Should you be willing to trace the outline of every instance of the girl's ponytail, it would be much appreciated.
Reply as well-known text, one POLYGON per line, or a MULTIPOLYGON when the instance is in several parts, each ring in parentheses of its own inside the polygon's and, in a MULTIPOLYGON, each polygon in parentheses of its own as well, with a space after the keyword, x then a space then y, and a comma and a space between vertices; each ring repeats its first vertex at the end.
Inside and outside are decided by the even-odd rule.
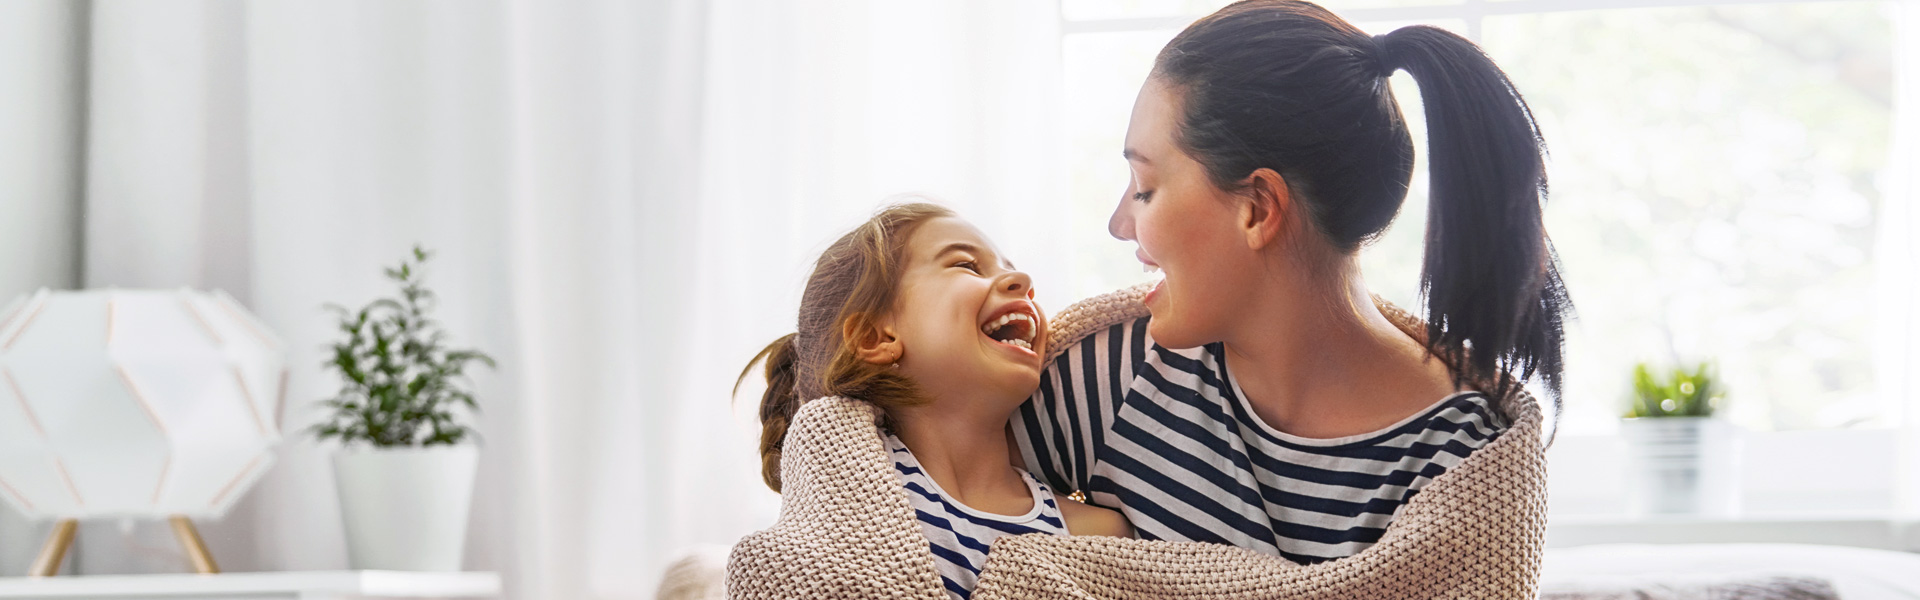
POLYGON ((797 389, 796 367, 795 334, 788 334, 771 343, 752 359, 736 381, 735 391, 752 370, 753 365, 764 360, 767 385, 762 397, 759 412, 762 429, 759 447, 762 463, 762 479, 776 493, 781 490, 780 469, 780 457, 789 423, 803 401, 797 389))
POLYGON ((1528 105, 1503 72, 1474 43, 1445 30, 1428 26, 1409 26, 1375 38, 1383 75, 1402 68, 1411 74, 1421 91, 1428 130, 1430 202, 1421 288, 1426 305, 1429 348, 1455 366, 1458 375, 1497 382, 1496 396, 1508 394, 1506 373, 1521 382, 1537 374, 1557 405, 1563 372, 1562 322, 1569 303, 1542 220, 1542 204, 1547 193, 1542 139, 1528 105))

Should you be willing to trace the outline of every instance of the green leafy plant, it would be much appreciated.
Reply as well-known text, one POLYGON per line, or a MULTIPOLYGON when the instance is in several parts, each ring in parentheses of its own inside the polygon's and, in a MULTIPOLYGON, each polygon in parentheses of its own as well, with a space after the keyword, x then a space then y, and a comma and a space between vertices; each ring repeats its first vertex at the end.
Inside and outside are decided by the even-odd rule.
POLYGON ((427 314, 436 304, 436 295, 421 284, 421 268, 432 256, 417 245, 399 266, 385 269, 386 277, 399 285, 400 297, 376 299, 356 312, 332 303, 325 307, 337 315, 345 339, 332 345, 331 358, 323 364, 342 375, 342 386, 334 397, 321 402, 333 411, 330 419, 309 429, 320 440, 337 439, 344 443, 366 442, 377 447, 450 445, 460 443, 473 433, 456 418, 455 410, 479 411, 465 376, 467 368, 476 362, 494 368, 494 359, 476 350, 445 348, 446 333, 427 314))
POLYGON ((1690 370, 1684 367, 1677 367, 1657 377, 1647 363, 1635 365, 1633 395, 1626 418, 1673 417, 1710 417, 1720 402, 1718 382, 1709 363, 1703 362, 1690 370))

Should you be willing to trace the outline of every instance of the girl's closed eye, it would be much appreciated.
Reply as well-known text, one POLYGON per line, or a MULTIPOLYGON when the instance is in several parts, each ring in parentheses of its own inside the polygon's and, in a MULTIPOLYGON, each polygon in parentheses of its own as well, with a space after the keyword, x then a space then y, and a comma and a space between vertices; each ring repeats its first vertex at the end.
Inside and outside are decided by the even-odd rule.
POLYGON ((1145 191, 1140 191, 1133 194, 1133 199, 1137 201, 1144 202, 1149 201, 1153 194, 1153 190, 1143 190, 1145 191))
POLYGON ((977 274, 979 274, 980 270, 977 263, 973 261, 962 261, 954 265, 955 267, 964 268, 977 274))

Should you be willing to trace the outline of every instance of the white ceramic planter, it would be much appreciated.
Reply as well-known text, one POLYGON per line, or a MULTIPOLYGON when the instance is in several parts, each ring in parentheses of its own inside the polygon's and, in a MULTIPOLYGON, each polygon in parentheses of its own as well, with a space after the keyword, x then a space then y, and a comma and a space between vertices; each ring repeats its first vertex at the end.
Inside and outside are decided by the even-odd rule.
POLYGON ((1725 421, 1708 417, 1659 417, 1622 420, 1622 435, 1627 443, 1628 459, 1629 509, 1638 514, 1723 515, 1737 512, 1737 490, 1733 482, 1738 458, 1733 428, 1725 421))
POLYGON ((357 570, 460 571, 478 452, 474 445, 415 448, 356 448, 335 452, 333 463, 352 567, 357 570))

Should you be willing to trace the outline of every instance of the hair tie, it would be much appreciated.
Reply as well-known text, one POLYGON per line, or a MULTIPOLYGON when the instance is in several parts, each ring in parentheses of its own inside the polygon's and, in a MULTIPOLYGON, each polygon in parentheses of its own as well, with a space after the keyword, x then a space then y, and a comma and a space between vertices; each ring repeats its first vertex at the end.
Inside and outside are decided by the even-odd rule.
POLYGON ((1389 50, 1389 38, 1393 33, 1371 36, 1375 46, 1375 59, 1380 68, 1379 76, 1384 78, 1390 76, 1400 67, 1395 58, 1389 50))

